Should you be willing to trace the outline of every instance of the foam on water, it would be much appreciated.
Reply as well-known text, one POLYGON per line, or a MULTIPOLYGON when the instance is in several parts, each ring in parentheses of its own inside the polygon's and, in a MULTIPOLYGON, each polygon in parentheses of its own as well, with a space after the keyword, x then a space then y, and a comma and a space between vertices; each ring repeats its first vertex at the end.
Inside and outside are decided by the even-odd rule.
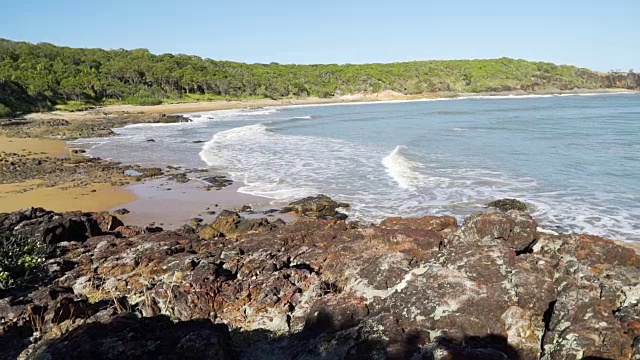
POLYGON ((203 121, 207 122, 216 121, 232 121, 245 120, 254 121, 258 117, 262 117, 278 113, 281 109, 273 107, 266 107, 268 108, 248 109, 216 110, 212 111, 181 114, 187 117, 194 121, 203 121))
POLYGON ((312 105, 245 110, 225 110, 186 115, 194 122, 156 125, 145 124, 115 129, 117 136, 105 139, 86 139, 70 143, 78 147, 96 146, 89 150, 89 155, 148 165, 208 166, 228 173, 242 185, 240 192, 268 197, 282 203, 320 192, 351 204, 349 215, 356 220, 377 221, 390 216, 452 215, 460 220, 496 198, 512 197, 526 200, 543 230, 559 232, 584 232, 625 240, 640 240, 640 192, 636 182, 626 180, 640 173, 638 144, 634 136, 640 128, 633 120, 639 109, 634 103, 637 96, 581 99, 579 94, 566 94, 574 99, 552 95, 471 97, 452 99, 428 99, 420 101, 398 101, 348 104, 312 105), (408 106, 383 105, 399 102, 424 102, 408 106), (608 166, 611 161, 618 161, 619 166, 608 166), (521 103, 512 99, 531 99, 521 103), (478 101, 449 102, 469 99, 478 101))
POLYGON ((511 178, 495 172, 463 169, 455 170, 442 165, 446 160, 436 158, 417 160, 408 158, 405 147, 399 146, 385 156, 380 149, 353 142, 312 136, 294 136, 275 133, 264 124, 253 124, 216 133, 202 148, 199 156, 211 167, 229 172, 234 180, 243 182, 240 192, 272 198, 282 202, 320 193, 324 193, 353 204, 349 214, 355 219, 366 221, 378 221, 390 216, 406 216, 432 214, 452 214, 461 217, 476 209, 485 202, 496 197, 515 196, 518 190, 531 184, 533 180, 511 178))
POLYGON ((423 182, 424 178, 418 171, 421 165, 418 163, 408 159, 404 155, 407 149, 404 145, 399 145, 387 156, 382 159, 382 163, 385 167, 388 174, 398 183, 401 188, 413 190, 423 182))

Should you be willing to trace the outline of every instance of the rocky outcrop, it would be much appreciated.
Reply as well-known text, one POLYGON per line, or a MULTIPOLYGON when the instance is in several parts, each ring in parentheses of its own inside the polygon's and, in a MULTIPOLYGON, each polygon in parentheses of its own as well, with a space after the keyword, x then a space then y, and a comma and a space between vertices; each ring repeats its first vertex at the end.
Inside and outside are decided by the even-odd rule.
POLYGON ((199 229, 198 234, 204 239, 210 240, 217 237, 234 237, 253 232, 264 232, 275 228, 282 224, 281 220, 272 223, 265 218, 253 219, 242 218, 237 212, 227 210, 223 210, 212 223, 202 227, 199 229))
POLYGON ((637 90, 640 89, 640 73, 635 73, 631 71, 626 73, 624 72, 614 72, 608 73, 603 76, 603 79, 605 87, 610 88, 637 90))
MULTIPOLYGON (((117 128, 132 124, 141 123, 167 123, 190 122, 190 119, 181 115, 155 114, 119 113, 103 113, 100 109, 90 111, 89 116, 75 120, 71 122, 62 119, 30 120, 27 121, 19 119, 0 123, 0 132, 10 137, 37 138, 56 138, 66 140, 73 140, 81 138, 106 137, 114 135, 113 128, 117 128)), ((24 110, 14 109, 15 112, 21 112, 36 111, 33 109, 24 110)), ((2 80, 0 80, 0 91, 2 87, 2 80)))
MULTIPOLYGON (((390 218, 376 226, 359 226, 331 218, 301 217, 292 223, 275 226, 257 219, 245 219, 233 212, 223 212, 210 226, 211 234, 198 233, 187 227, 178 231, 147 232, 125 238, 100 226, 95 215, 55 214, 40 209, 29 212, 0 215, 3 232, 39 228, 50 219, 78 219, 92 224, 84 233, 65 226, 58 233, 61 239, 43 271, 48 271, 50 281, 27 288, 13 289, 0 293, 0 357, 47 358, 145 358, 304 359, 580 359, 585 358, 634 359, 640 357, 640 257, 632 250, 602 238, 585 235, 553 235, 537 233, 535 219, 520 211, 474 213, 459 228, 454 218, 433 216, 416 219, 390 218)), ((323 213, 328 207, 312 207, 311 213, 323 213)))
POLYGON ((79 187, 96 183, 109 183, 115 185, 124 185, 136 180, 162 175, 163 171, 159 168, 144 168, 137 166, 114 163, 98 158, 90 158, 82 156, 72 156, 68 158, 40 157, 34 157, 32 153, 12 153, 0 152, 0 184, 6 184, 40 180, 30 188, 49 186, 55 186, 65 184, 66 187, 79 187), (128 176, 132 171, 136 176, 128 176))
POLYGON ((506 198, 487 203, 486 206, 492 208, 496 208, 502 211, 506 211, 515 210, 523 212, 527 212, 527 207, 525 203, 515 199, 506 198))
POLYGON ((300 215, 314 217, 337 218, 342 220, 346 219, 346 215, 341 213, 337 212, 337 208, 345 208, 349 207, 349 204, 341 202, 337 202, 325 195, 321 194, 313 197, 307 197, 303 199, 291 202, 287 208, 283 209, 284 212, 294 212, 300 215))

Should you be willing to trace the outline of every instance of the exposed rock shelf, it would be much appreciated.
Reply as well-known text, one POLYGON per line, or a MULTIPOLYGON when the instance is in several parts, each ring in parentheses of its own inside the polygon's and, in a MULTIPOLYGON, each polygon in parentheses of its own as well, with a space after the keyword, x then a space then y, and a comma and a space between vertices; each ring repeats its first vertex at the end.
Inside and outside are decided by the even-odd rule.
MULTIPOLYGON (((340 220, 302 217, 291 223, 252 220, 246 223, 237 213, 225 212, 212 224, 201 226, 212 230, 202 237, 190 226, 177 231, 128 227, 111 215, 81 212, 58 214, 39 209, 0 215, 0 232, 24 233, 52 245, 42 275, 23 286, 0 290, 0 357, 6 358, 99 359, 151 358, 218 359, 581 359, 589 356, 616 359, 640 358, 640 257, 632 250, 606 239, 587 235, 553 235, 537 233, 537 223, 526 213, 515 211, 471 214, 460 227, 452 217, 390 218, 376 226, 361 226, 340 220)), ((312 212, 325 217, 323 208, 317 207, 312 212)))

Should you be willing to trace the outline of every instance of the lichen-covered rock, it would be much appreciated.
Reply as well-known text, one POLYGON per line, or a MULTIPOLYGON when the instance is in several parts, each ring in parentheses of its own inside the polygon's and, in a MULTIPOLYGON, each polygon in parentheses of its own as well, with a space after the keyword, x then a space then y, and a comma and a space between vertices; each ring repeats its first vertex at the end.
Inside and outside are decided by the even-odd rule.
POLYGON ((397 230, 402 229, 423 229, 435 231, 439 233, 444 237, 448 236, 453 231, 457 228, 457 220, 451 216, 426 216, 418 218, 408 218, 394 217, 388 218, 382 221, 379 226, 384 228, 397 230))
POLYGON ((532 219, 530 215, 514 211, 507 212, 509 213, 497 212, 478 212, 473 214, 466 218, 462 227, 457 237, 457 241, 470 242, 476 242, 490 244, 496 243, 496 240, 500 240, 505 243, 515 251, 520 252, 528 251, 538 237, 536 221, 532 219))
MULTIPOLYGON (((586 235, 553 235, 536 233, 536 222, 526 213, 511 211, 472 214, 459 229, 451 217, 389 218, 379 225, 357 226, 333 219, 302 217, 291 223, 277 226, 257 219, 246 219, 227 211, 197 234, 193 229, 136 233, 118 237, 118 230, 80 241, 52 242, 59 256, 47 262, 49 282, 29 288, 11 289, 0 293, 0 343, 11 357, 49 358, 169 358, 276 359, 368 358, 377 359, 579 359, 587 357, 634 359, 640 356, 640 255, 610 240, 586 235), (208 237, 205 228, 217 235, 208 237), (234 329, 230 337, 225 326, 234 329), (118 316, 129 311, 136 315, 118 316)), ((35 209, 30 213, 0 215, 0 223, 29 232, 62 219, 94 219, 78 213, 57 214, 35 209)))

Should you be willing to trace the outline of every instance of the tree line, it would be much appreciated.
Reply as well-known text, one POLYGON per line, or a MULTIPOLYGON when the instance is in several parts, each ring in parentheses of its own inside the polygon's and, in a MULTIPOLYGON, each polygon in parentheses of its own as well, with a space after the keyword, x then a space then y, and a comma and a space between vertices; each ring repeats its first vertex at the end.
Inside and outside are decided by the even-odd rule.
POLYGON ((228 99, 305 97, 309 96, 326 97, 357 93, 372 93, 389 90, 405 94, 423 94, 437 92, 471 93, 521 90, 525 91, 587 89, 595 89, 621 85, 620 81, 609 81, 608 75, 573 66, 505 58, 486 60, 421 61, 383 64, 341 65, 334 64, 314 65, 250 64, 227 61, 220 61, 182 54, 170 54, 154 55, 145 49, 123 50, 83 49, 57 46, 47 43, 36 44, 0 39, 0 116, 31 111, 46 110, 60 104, 99 104, 122 103, 150 105, 168 101, 187 101, 228 99))

